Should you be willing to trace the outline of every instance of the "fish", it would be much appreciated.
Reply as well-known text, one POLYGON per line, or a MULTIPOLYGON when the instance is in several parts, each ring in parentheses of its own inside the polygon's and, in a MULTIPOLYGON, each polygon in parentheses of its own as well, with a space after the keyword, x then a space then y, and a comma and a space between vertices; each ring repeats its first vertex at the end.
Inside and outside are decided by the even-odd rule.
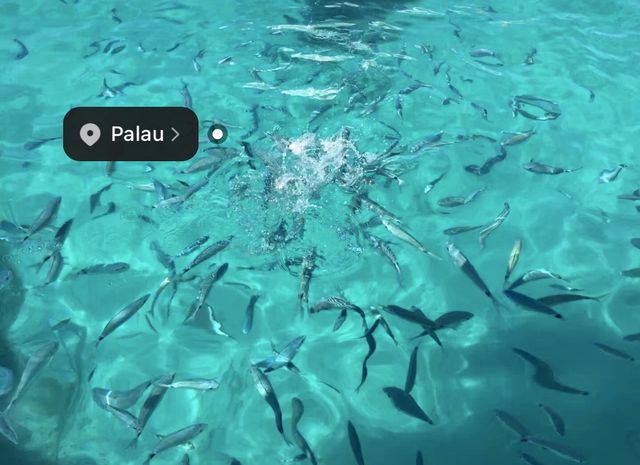
POLYGON ((410 148, 410 152, 415 154, 430 146, 437 144, 441 139, 444 134, 443 130, 438 132, 420 141, 415 144, 410 148))
POLYGON ((57 140, 61 139, 61 137, 53 137, 49 138, 42 138, 28 141, 24 143, 23 148, 28 151, 30 151, 34 150, 47 143, 57 140))
POLYGON ((479 225, 477 226, 461 226, 449 228, 446 229, 442 232, 446 235, 451 236, 460 234, 473 231, 484 227, 484 225, 479 225))
POLYGON ((415 384, 417 372, 417 355, 419 346, 415 346, 411 353, 409 365, 407 375, 405 382, 404 391, 408 394, 410 394, 415 384))
POLYGON ((179 389, 189 389, 201 391, 209 391, 218 389, 219 384, 216 380, 212 379, 196 378, 191 379, 187 379, 179 381, 175 381, 170 384, 158 384, 159 386, 168 388, 179 389))
POLYGON ((625 164, 618 164, 615 168, 602 170, 599 176, 599 183, 609 183, 615 181, 624 168, 629 166, 625 164))
POLYGON ((308 251, 304 257, 300 273, 300 281, 298 293, 298 301, 300 305, 300 309, 302 310, 308 305, 309 289, 313 273, 317 266, 316 263, 317 254, 315 246, 308 251))
POLYGON ((203 279, 200 288, 196 301, 187 314, 183 322, 184 324, 189 320, 204 306, 205 302, 209 295, 214 284, 220 280, 226 273, 229 267, 229 263, 223 263, 218 269, 203 279))
POLYGON ((96 192, 95 193, 90 195, 89 199, 90 213, 93 213, 95 209, 100 202, 100 198, 103 193, 109 190, 110 190, 113 185, 113 183, 111 183, 101 188, 96 192))
POLYGON ((138 415, 138 419, 139 429, 136 436, 129 445, 128 447, 134 446, 142 433, 146 425, 153 414, 164 397, 168 389, 162 385, 168 385, 172 383, 176 373, 168 373, 158 378, 153 388, 144 402, 138 415))
POLYGON ((46 206, 40 213, 34 222, 27 230, 23 242, 27 240, 37 232, 44 228, 56 214, 60 206, 62 200, 62 196, 57 196, 49 202, 46 206))
POLYGON ((150 296, 150 294, 146 294, 127 305, 121 310, 106 324, 96 343, 96 347, 109 335, 125 323, 142 308, 150 296))
POLYGON ((408 232, 388 219, 387 217, 382 217, 381 220, 386 229, 393 235, 399 239, 413 246, 422 252, 438 260, 441 260, 441 258, 432 252, 430 251, 408 232))
POLYGON ((513 133, 507 133, 507 137, 506 137, 499 143, 503 147, 512 146, 520 144, 526 141, 536 133, 534 129, 531 129, 526 131, 513 133))
POLYGON ((550 423, 556 432, 560 436, 564 436, 566 430, 565 423, 561 416, 554 410, 547 406, 541 403, 537 404, 543 411, 547 417, 550 423))
POLYGON ((44 284, 45 286, 50 284, 56 280, 60 274, 62 268, 64 264, 64 260, 60 252, 56 250, 51 256, 52 258, 51 262, 51 266, 48 273, 44 284))
POLYGON ((638 268, 636 268, 622 271, 621 274, 622 276, 629 277, 636 277, 634 278, 640 277, 640 267, 638 268))
POLYGON ((4 436, 8 440, 15 445, 18 445, 19 442, 17 434, 12 425, 8 421, 3 413, 0 413, 0 435, 4 436))
POLYGON ((541 121, 546 121, 556 119, 561 115, 561 111, 557 103, 542 98, 526 95, 514 96, 511 105, 514 118, 519 114, 529 119, 541 121), (539 109, 544 112, 540 115, 535 115, 524 109, 526 106, 531 106, 539 109))
POLYGON ((537 53, 537 49, 535 48, 534 48, 529 52, 528 52, 523 63, 524 64, 526 65, 530 65, 534 64, 534 58, 537 53))
POLYGON ((586 300, 590 300, 600 302, 602 298, 606 297, 608 294, 603 295, 594 297, 577 294, 557 294, 543 297, 536 299, 540 302, 546 305, 555 305, 577 301, 586 300))
POLYGON ((511 210, 509 204, 505 201, 503 209, 493 222, 487 226, 480 232, 479 241, 481 248, 484 248, 487 237, 496 229, 502 224, 509 214, 511 210))
POLYGON ((282 412, 275 392, 267 376, 255 365, 251 365, 251 373, 256 387, 259 393, 264 399, 274 412, 277 429, 288 445, 290 441, 287 439, 283 429, 282 416, 282 412))
POLYGON ((246 308, 243 326, 242 330, 243 334, 248 334, 251 330, 253 325, 253 321, 255 309, 256 304, 260 296, 258 295, 252 295, 246 308))
POLYGON ((514 289, 528 282, 544 279, 567 280, 560 275, 551 271, 544 269, 535 269, 526 272, 511 284, 508 289, 514 289))
POLYGON ((103 408, 110 406, 121 410, 125 410, 136 404, 139 399, 149 387, 155 383, 156 379, 152 379, 144 381, 131 389, 124 391, 116 391, 105 388, 92 388, 92 396, 97 405, 103 408))
POLYGON ((403 101, 402 96, 403 95, 399 94, 396 96, 395 105, 396 111, 398 115, 402 120, 403 118, 403 101))
POLYGON ((197 255, 195 259, 185 267, 181 273, 182 276, 198 265, 211 258, 228 247, 232 240, 234 236, 232 235, 224 239, 216 242, 213 244, 207 247, 197 255))
POLYGON ((529 465, 544 465, 541 461, 529 454, 524 452, 520 452, 519 455, 523 462, 524 462, 529 465))
POLYGON ((182 96, 183 100, 183 106, 187 108, 192 109, 193 107, 193 102, 192 97, 189 91, 188 86, 186 82, 183 82, 183 86, 180 92, 182 96))
POLYGON ((451 208, 466 205, 475 199, 479 194, 485 190, 484 188, 481 188, 464 197, 462 196, 452 196, 443 198, 437 201, 438 205, 442 207, 451 208))
POLYGON ((585 396, 589 395, 589 392, 562 384, 557 379, 550 365, 532 354, 522 349, 513 347, 512 351, 529 363, 534 367, 534 372, 533 379, 535 383, 544 388, 561 392, 585 396))
POLYGON ((434 322, 438 329, 446 329, 444 328, 456 329, 463 323, 469 320, 474 317, 473 313, 465 311, 449 311, 436 318, 434 322))
POLYGON ((291 367, 293 359, 304 342, 306 338, 305 336, 298 336, 288 343, 281 351, 277 351, 274 349, 274 355, 269 357, 266 359, 254 364, 257 368, 262 369, 265 374, 276 370, 283 367, 291 367))
POLYGON ((523 168, 528 171, 538 174, 552 175, 556 175, 566 173, 571 173, 582 169, 581 167, 573 169, 568 169, 544 164, 537 162, 532 159, 530 162, 523 165, 523 168))
POLYGON ((84 275, 107 274, 116 274, 125 272, 130 269, 130 264, 123 262, 113 262, 115 263, 93 265, 83 268, 73 274, 76 275, 84 275))
POLYGON ((488 174, 493 168, 496 164, 505 160, 507 155, 506 149, 502 146, 499 147, 497 155, 486 160, 484 164, 480 166, 474 164, 465 166, 465 171, 466 171, 479 176, 488 174))
POLYGON ((613 356, 634 362, 637 360, 633 356, 623 351, 602 343, 594 342, 593 344, 599 349, 603 352, 613 356))
POLYGON ((390 247, 388 242, 378 237, 371 234, 365 234, 365 238, 370 242, 375 250, 386 259, 391 264, 395 271, 398 284, 402 287, 402 271, 398 260, 394 252, 390 247))
POLYGON ((494 413, 499 422, 512 432, 522 441, 528 436, 529 436, 529 432, 525 426, 511 414, 503 410, 499 409, 494 409, 494 413))
POLYGON ((473 265, 461 251, 451 242, 448 242, 447 247, 449 254, 452 259, 454 264, 463 271, 463 272, 486 296, 490 298, 495 305, 498 305, 498 301, 489 289, 473 265))
POLYGON ((395 305, 386 305, 382 307, 384 311, 397 316, 412 323, 420 325, 424 331, 417 337, 428 334, 439 346, 443 346, 435 331, 442 327, 427 317, 421 310, 415 307, 408 309, 395 305))
POLYGON ((476 58, 487 57, 494 57, 498 58, 498 54, 494 51, 490 49, 482 48, 478 48, 480 49, 476 49, 469 51, 469 55, 472 57, 476 58))
POLYGON ((26 45, 21 41, 19 39, 13 38, 12 40, 18 45, 19 49, 19 51, 15 54, 15 58, 16 60, 20 60, 26 57, 29 53, 29 51, 26 45))
POLYGON ((384 387, 383 391, 391 400, 396 409, 408 415, 421 420, 432 425, 434 424, 433 420, 429 417, 410 394, 399 388, 395 387, 384 387))
POLYGON ((376 341, 373 334, 375 330, 379 324, 379 320, 376 320, 370 329, 366 332, 364 336, 368 346, 368 351, 362 363, 361 376, 360 384, 356 387, 355 391, 358 392, 366 380, 368 375, 367 362, 375 352, 376 348, 376 341))
MULTIPOLYGON (((386 320, 380 312, 376 309, 372 307, 371 312, 374 317, 375 321, 379 323, 383 328, 387 334, 394 342, 397 347, 398 342, 396 339, 390 326, 386 320)), ((365 324, 366 327, 366 321, 365 324)))
POLYGON ((125 410, 119 409, 115 407, 107 405, 105 409, 109 412, 115 417, 124 423, 128 427, 138 432, 140 428, 137 417, 131 413, 125 410))
POLYGON ((306 440, 298 430, 298 425, 304 413, 304 406, 301 400, 297 397, 293 397, 291 402, 292 410, 291 428, 292 432, 292 436, 295 443, 301 450, 304 456, 308 459, 312 465, 317 465, 317 460, 314 454, 306 440))
POLYGON ((549 306, 542 302, 524 294, 518 292, 511 289, 507 289, 503 291, 505 296, 523 308, 527 310, 550 315, 558 319, 563 319, 562 315, 549 306))
POLYGON ((37 348, 29 358, 21 375, 17 386, 3 412, 5 416, 7 413, 33 381, 38 373, 48 364, 58 350, 60 344, 56 341, 52 341, 37 348))
POLYGON ((424 463, 423 456, 421 451, 417 451, 416 456, 416 465, 424 465, 424 463))
POLYGON ((433 180, 428 183, 425 187, 424 189, 424 193, 425 195, 430 193, 440 181, 444 178, 447 173, 448 172, 443 172, 443 173, 433 180))
POLYGON ((355 427, 349 419, 347 425, 348 433, 351 450, 358 465, 365 465, 361 444, 357 431, 355 427))
POLYGON ((358 306, 339 296, 330 296, 319 301, 309 308, 309 313, 314 314, 322 311, 334 309, 339 309, 344 312, 351 311, 358 313, 363 323, 363 327, 366 327, 366 316, 363 310, 358 306))
POLYGON ((623 340, 628 341, 640 341, 640 333, 633 333, 623 337, 623 340))
POLYGON ((162 437, 161 438, 147 458, 144 463, 146 465, 156 456, 162 452, 177 446, 188 443, 204 431, 208 425, 204 423, 199 423, 181 429, 170 434, 162 437))
POLYGON ((525 440, 525 442, 538 446, 562 458, 578 463, 586 463, 586 458, 580 453, 566 446, 535 436, 528 436, 525 440))
POLYGON ((1 290, 11 282, 13 278, 13 273, 11 270, 5 269, 0 269, 0 290, 1 290))
POLYGON ((515 241, 515 242, 510 253, 507 269, 505 273, 504 280, 504 284, 508 281, 518 262, 522 247, 522 241, 519 239, 515 241))

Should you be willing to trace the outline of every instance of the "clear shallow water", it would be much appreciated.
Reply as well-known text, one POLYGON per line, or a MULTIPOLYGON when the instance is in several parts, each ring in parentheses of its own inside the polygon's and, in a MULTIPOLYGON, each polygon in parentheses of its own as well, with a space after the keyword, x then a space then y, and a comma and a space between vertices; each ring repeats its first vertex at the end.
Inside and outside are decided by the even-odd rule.
MULTIPOLYGON (((594 349, 596 340, 637 355, 639 349, 621 337, 637 331, 638 283, 619 272, 639 266, 639 253, 628 241, 638 235, 638 216, 633 203, 616 198, 640 187, 635 157, 638 134, 638 13, 634 2, 493 2, 494 14, 483 5, 374 2, 352 5, 285 3, 271 9, 258 2, 214 5, 181 3, 96 5, 88 2, 6 2, 0 8, 2 74, 0 78, 0 192, 2 220, 29 225, 52 197, 62 195, 62 205, 50 228, 22 244, 3 231, 3 267, 13 269, 14 281, 0 291, 3 315, 2 364, 20 372, 29 353, 56 337, 65 344, 7 416, 20 438, 19 449, 2 440, 2 463, 118 463, 141 463, 157 440, 152 433, 168 433, 198 421, 210 425, 190 453, 192 463, 228 463, 232 455, 244 463, 279 463, 299 453, 278 436, 271 411, 253 385, 248 367, 301 334, 307 338, 294 361, 305 377, 281 369, 269 375, 281 403, 288 435, 294 395, 306 405, 300 428, 321 463, 354 463, 345 428, 349 418, 358 429, 367 464, 415 463, 415 450, 422 450, 427 463, 518 463, 518 450, 527 450, 545 463, 563 463, 551 454, 518 442, 494 417, 493 408, 508 410, 537 435, 552 439, 555 434, 537 405, 541 401, 560 412, 567 423, 567 436, 556 440, 581 452, 591 463, 628 464, 640 461, 640 435, 632 406, 637 404, 638 367, 594 349), (157 179, 181 192, 206 174, 175 174, 189 165, 155 164, 151 173, 144 164, 119 163, 109 178, 102 163, 72 163, 57 140, 27 151, 25 142, 61 135, 61 119, 71 106, 183 105, 182 86, 187 83, 199 121, 220 120, 231 130, 225 146, 239 150, 242 139, 252 143, 258 169, 250 170, 242 153, 221 165, 204 188, 178 209, 152 208, 158 199, 138 187, 157 179), (467 310, 476 315, 457 330, 440 331, 443 350, 426 337, 420 345, 415 399, 437 424, 429 426, 395 410, 381 388, 403 385, 417 327, 385 314, 400 343, 397 348, 379 327, 366 383, 355 393, 366 348, 359 319, 353 314, 339 331, 332 332, 335 311, 299 317, 299 269, 242 270, 304 255, 313 246, 321 256, 310 287, 310 304, 337 293, 365 309, 381 304, 416 305, 432 318, 451 310, 467 310), (154 334, 144 319, 148 306, 95 349, 94 343, 107 321, 127 303, 156 290, 167 274, 149 248, 153 239, 172 255, 206 233, 214 241, 233 235, 231 246, 194 272, 195 280, 180 284, 169 321, 157 316, 154 334), (214 393, 170 390, 147 426, 136 449, 125 449, 134 433, 92 401, 90 388, 126 389, 171 370, 183 377, 216 377, 222 386, 214 393), (524 245, 515 276, 534 268, 548 268, 568 278, 587 295, 608 295, 600 302, 584 301, 557 306, 565 321, 520 309, 500 294, 509 251, 517 238, 524 245), (370 245, 357 228, 375 214, 350 208, 354 192, 363 192, 400 218, 403 226, 444 260, 434 260, 375 225, 368 231, 389 241, 402 268, 403 287, 398 286, 393 268, 370 245), (499 312, 447 257, 445 228, 489 223, 501 212, 505 201, 512 213, 480 249, 477 231, 452 238, 506 307, 499 312), (207 298, 231 339, 213 334, 210 329, 180 324, 211 264, 231 263, 228 272, 207 298), (587 398, 544 389, 531 381, 531 367, 509 349, 515 345, 549 362, 562 382, 591 392, 587 398), (537 133, 523 144, 507 148, 507 158, 482 177, 463 170, 495 155, 497 143, 481 138, 458 143, 458 136, 482 135, 501 141, 503 133, 533 129, 537 133), (31 265, 42 259, 58 226, 71 217, 75 223, 61 251, 65 261, 60 277, 44 288, 48 263, 39 274, 31 265), (563 114, 553 121, 535 121, 512 115, 511 98, 525 93, 557 102, 563 114), (363 161, 372 161, 392 144, 398 132, 401 137, 391 165, 402 181, 363 174, 363 161), (118 261, 130 263, 124 274, 71 277, 81 267, 118 261), (580 171, 554 176, 532 174, 521 167, 530 160, 580 171), (246 336, 241 331, 246 304, 252 294, 260 294, 253 330, 246 336), (481 47, 497 51, 504 66, 479 65, 468 53, 481 47), (436 201, 486 188, 471 204, 449 210, 436 201), (440 130, 449 144, 412 154, 411 146, 440 130), (433 85, 404 96, 402 120, 394 107, 398 93, 417 80, 433 85), (598 184, 598 174, 621 163, 629 165, 613 183, 598 184), (105 77, 110 86, 134 82, 113 99, 98 98, 105 77), (113 182, 93 216, 89 214, 89 195, 113 182), (456 96, 447 86, 446 71, 464 99, 442 106, 443 98, 456 96), (30 53, 19 61, 13 36, 26 44, 30 53), (101 52, 113 40, 127 48, 115 55, 101 52), (444 172, 446 177, 426 196, 424 186, 444 172), (94 220, 110 202, 116 203, 116 213, 94 220), (73 323, 54 333, 51 326, 69 317, 73 323), (538 49, 532 66, 522 64, 531 49, 538 49), (197 73, 191 58, 206 49, 197 73), (433 60, 417 46, 434 45, 433 60), (276 232, 284 219, 287 231, 283 241, 276 232), (471 101, 489 112, 486 121, 471 101), (319 382, 335 384, 341 395, 319 382), (114 6, 121 24, 111 19, 114 6)), ((557 293, 543 281, 521 288, 534 297, 557 293)), ((153 459, 158 463, 178 463, 183 452, 173 451, 153 459)), ((166 309, 168 294, 161 295, 158 308, 166 309)))

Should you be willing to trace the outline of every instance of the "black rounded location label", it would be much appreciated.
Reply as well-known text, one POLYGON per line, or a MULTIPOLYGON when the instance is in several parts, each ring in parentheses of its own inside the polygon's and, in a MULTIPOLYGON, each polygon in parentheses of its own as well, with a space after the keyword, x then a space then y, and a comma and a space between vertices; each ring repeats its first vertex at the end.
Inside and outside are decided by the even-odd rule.
POLYGON ((224 125, 215 123, 211 126, 208 131, 208 137, 210 141, 217 144, 221 144, 225 142, 227 138, 228 134, 227 128, 224 125))
POLYGON ((63 147, 68 156, 76 161, 184 161, 193 157, 198 149, 198 130, 199 124, 197 116, 192 110, 184 107, 77 107, 72 109, 65 115, 63 125, 63 147))

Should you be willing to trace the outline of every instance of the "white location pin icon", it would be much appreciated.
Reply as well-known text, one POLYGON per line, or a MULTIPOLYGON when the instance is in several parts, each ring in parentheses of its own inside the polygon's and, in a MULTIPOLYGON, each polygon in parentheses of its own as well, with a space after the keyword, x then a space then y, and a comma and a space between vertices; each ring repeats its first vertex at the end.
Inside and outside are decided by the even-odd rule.
POLYGON ((80 132, 80 137, 84 143, 89 146, 93 146, 99 139, 101 134, 100 128, 96 124, 92 123, 86 123, 81 127, 80 132))

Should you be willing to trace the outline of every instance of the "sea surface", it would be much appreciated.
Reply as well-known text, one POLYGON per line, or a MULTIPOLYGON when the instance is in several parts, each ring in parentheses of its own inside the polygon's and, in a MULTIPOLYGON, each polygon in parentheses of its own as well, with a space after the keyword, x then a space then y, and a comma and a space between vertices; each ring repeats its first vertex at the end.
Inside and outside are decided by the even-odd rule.
POLYGON ((640 239, 640 164, 640 11, 636 0, 446 2, 442 1, 152 1, 122 2, 7 0, 0 4, 0 361, 1 409, 0 464, 144 464, 160 439, 190 425, 206 423, 206 429, 182 446, 159 453, 151 464, 279 464, 283 463, 358 464, 355 430, 366 465, 489 465, 586 463, 597 465, 640 464, 640 345, 640 239), (200 148, 195 158, 184 163, 75 162, 62 149, 62 119, 69 109, 80 106, 192 106, 200 121, 200 148), (164 395, 131 448, 137 433, 118 418, 95 389, 126 391, 148 381, 150 385, 126 411, 134 423, 153 392, 164 395), (220 387, 207 392, 159 386, 158 378, 171 372, 177 381, 193 378, 215 379, 220 387), (274 411, 256 386, 255 375, 266 375, 282 412, 285 440, 277 429, 274 411), (148 294, 145 305, 96 345, 107 323, 126 306, 148 294), (408 415, 393 405, 387 387, 399 388, 400 404, 422 412, 431 422, 408 415), (205 133, 214 121, 229 129, 222 145, 210 143, 205 133), (24 389, 17 386, 47 344, 52 347, 24 389), (218 253, 183 273, 200 252, 220 240, 218 253), (546 270, 510 292, 503 291, 531 270, 546 270), (416 385, 403 390, 415 347, 416 385), (561 416, 565 431, 553 427, 540 403, 561 416), (522 250, 507 282, 504 276, 518 240, 522 250), (283 348, 302 335, 304 339, 293 359, 283 348), (175 256, 205 235, 209 239, 189 254, 175 256), (271 372, 258 362, 274 357, 282 362, 271 372), (539 297, 572 294, 581 296, 570 302, 539 297), (256 295, 252 327, 247 321, 247 306, 256 295), (479 227, 453 236, 450 227, 479 227), (298 400, 305 412, 294 429, 298 400), (62 200, 50 215, 44 214, 57 196, 62 200), (489 236, 481 243, 481 230, 492 225, 489 236), (202 159, 206 169, 189 168, 202 159))

